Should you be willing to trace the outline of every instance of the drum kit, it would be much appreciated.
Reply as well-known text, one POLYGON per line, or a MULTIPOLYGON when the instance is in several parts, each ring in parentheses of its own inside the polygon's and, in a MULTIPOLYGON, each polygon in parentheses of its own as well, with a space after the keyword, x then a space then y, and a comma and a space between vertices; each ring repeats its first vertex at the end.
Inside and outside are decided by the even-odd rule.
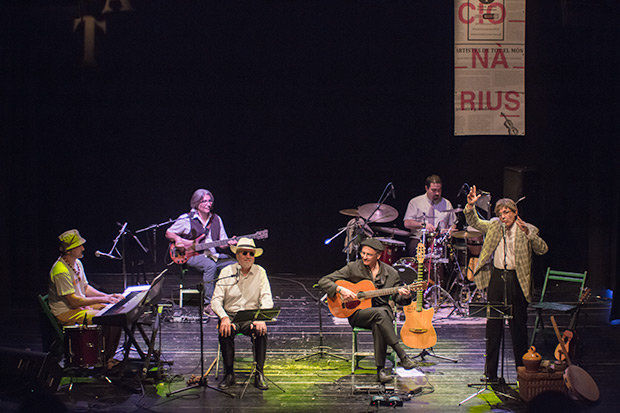
MULTIPOLYGON (((479 256, 482 243, 482 233, 472 230, 439 233, 427 232, 424 224, 422 232, 426 250, 424 266, 428 276, 429 285, 424 295, 428 303, 437 310, 446 303, 454 307, 453 312, 464 313, 471 301, 484 301, 483 294, 468 277, 467 270, 474 263, 473 259, 479 256)), ((346 231, 346 237, 343 252, 347 252, 347 262, 357 257, 360 244, 365 238, 373 237, 385 246, 379 260, 392 266, 398 271, 402 281, 407 284, 415 282, 418 277, 417 272, 418 264, 416 258, 406 256, 407 243, 393 237, 411 237, 411 232, 394 226, 376 225, 369 226, 369 224, 386 224, 395 220, 398 216, 398 211, 389 205, 369 203, 356 208, 341 209, 339 213, 353 218, 340 232, 324 243, 328 244, 335 237, 346 231)), ((461 208, 456 208, 447 212, 462 212, 461 208)), ((427 218, 424 216, 419 219, 425 224, 427 218)))

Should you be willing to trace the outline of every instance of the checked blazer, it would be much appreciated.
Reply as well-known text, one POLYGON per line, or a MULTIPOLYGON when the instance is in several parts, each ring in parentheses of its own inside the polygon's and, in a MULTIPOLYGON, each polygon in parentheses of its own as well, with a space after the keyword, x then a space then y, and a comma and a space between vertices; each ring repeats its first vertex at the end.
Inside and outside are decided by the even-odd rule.
MULTIPOLYGON (((516 228, 515 243, 515 251, 516 273, 524 296, 529 303, 532 299, 532 279, 531 274, 532 252, 541 255, 545 254, 548 250, 548 246, 544 240, 538 235, 539 231, 533 224, 526 223, 529 233, 527 236, 520 228, 516 228)), ((488 287, 490 281, 491 275, 490 271, 480 271, 485 264, 489 262, 502 237, 501 223, 499 219, 485 220, 480 219, 474 208, 465 208, 464 213, 468 224, 484 234, 485 238, 479 258, 478 264, 474 272, 474 280, 478 288, 484 288, 488 287)))

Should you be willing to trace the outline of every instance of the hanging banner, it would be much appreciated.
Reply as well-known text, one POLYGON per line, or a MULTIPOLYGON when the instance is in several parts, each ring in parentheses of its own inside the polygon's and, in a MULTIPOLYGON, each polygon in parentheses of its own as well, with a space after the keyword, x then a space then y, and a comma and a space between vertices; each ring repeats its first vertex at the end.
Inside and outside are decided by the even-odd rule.
POLYGON ((455 135, 525 135, 525 21, 525 0, 454 0, 455 8, 455 43, 454 47, 455 77, 455 135))

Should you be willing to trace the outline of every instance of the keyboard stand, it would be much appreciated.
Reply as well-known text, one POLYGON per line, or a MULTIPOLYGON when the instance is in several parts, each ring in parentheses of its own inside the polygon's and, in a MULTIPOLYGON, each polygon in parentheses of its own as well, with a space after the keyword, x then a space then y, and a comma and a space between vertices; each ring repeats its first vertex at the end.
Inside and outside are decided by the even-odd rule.
POLYGON ((155 349, 157 335, 161 326, 161 320, 159 308, 155 307, 155 317, 152 323, 151 335, 149 337, 143 326, 144 324, 137 320, 129 326, 123 325, 125 337, 123 363, 128 362, 132 344, 143 363, 141 378, 145 380, 152 360, 157 366, 157 374, 159 379, 161 375, 160 369, 161 365, 161 349, 155 349), (138 331, 148 349, 146 354, 136 339, 136 329, 138 331))

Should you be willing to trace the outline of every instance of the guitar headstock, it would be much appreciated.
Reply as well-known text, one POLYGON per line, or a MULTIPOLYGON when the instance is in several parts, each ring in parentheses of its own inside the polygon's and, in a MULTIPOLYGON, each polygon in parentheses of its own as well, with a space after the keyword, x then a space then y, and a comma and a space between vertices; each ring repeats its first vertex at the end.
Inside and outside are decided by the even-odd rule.
POLYGON ((252 234, 251 238, 256 239, 264 239, 268 238, 268 230, 266 229, 264 230, 258 231, 253 234, 252 234))
POLYGON ((583 291, 580 298, 579 299, 579 304, 582 304, 586 302, 589 298, 591 294, 591 288, 587 287, 583 289, 583 291))
POLYGON ((417 252, 416 256, 418 263, 422 263, 424 261, 426 249, 424 244, 420 242, 417 246, 416 248, 416 252, 417 252))

